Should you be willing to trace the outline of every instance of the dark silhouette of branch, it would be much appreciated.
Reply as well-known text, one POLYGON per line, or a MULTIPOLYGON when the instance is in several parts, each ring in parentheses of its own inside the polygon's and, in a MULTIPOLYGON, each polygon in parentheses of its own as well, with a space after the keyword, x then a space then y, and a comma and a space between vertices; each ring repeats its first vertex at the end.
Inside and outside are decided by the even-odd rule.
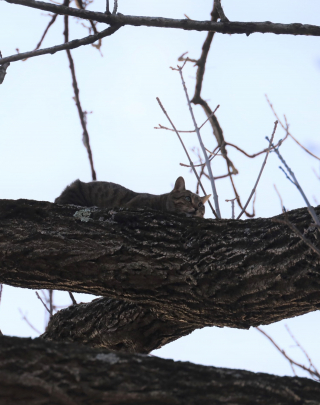
POLYGON ((9 66, 10 66, 10 62, 8 61, 4 63, 3 64, 2 58, 3 60, 2 55, 0 50, 0 84, 2 84, 6 75, 6 71, 9 66))
POLYGON ((54 23, 57 20, 55 19, 59 16, 56 14, 54 14, 48 24, 39 42, 34 50, 35 51, 39 49, 42 44, 43 41, 50 28, 54 23))
POLYGON ((229 21, 229 20, 225 15, 225 14, 221 5, 221 0, 214 0, 214 5, 218 13, 221 20, 222 21, 229 21))
MULTIPOLYGON (((45 2, 33 0, 4 0, 9 3, 16 4, 51 12, 56 14, 67 15, 109 24, 156 27, 167 28, 172 28, 188 30, 205 31, 219 32, 225 34, 242 34, 249 35, 255 33, 267 33, 295 35, 320 36, 320 27, 318 26, 298 23, 286 24, 268 22, 225 22, 207 21, 199 21, 187 19, 180 20, 160 17, 128 16, 119 13, 115 14, 108 14, 104 13, 78 9, 61 5, 57 5, 45 2)), ((218 12, 216 14, 218 19, 218 12)))
POLYGON ((53 54, 59 51, 74 49, 86 45, 91 44, 102 38, 109 36, 116 32, 121 26, 113 26, 106 29, 95 35, 90 35, 81 39, 72 40, 63 44, 43 49, 22 53, 16 54, 6 58, 0 59, 0 75, 1 73, 1 67, 3 60, 7 60, 8 62, 12 62, 26 59, 37 56, 48 54, 53 54))

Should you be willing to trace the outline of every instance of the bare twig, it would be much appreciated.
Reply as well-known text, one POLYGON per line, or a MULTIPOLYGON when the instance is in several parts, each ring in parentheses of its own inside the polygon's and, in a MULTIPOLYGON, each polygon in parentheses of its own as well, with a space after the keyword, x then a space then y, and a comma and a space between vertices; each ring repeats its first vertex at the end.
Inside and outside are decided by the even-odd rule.
MULTIPOLYGON (((199 130, 209 121, 210 117, 214 115, 217 110, 220 106, 219 104, 214 111, 212 113, 203 123, 199 128, 199 130)), ((159 127, 154 127, 154 129, 163 129, 168 130, 174 132, 176 132, 173 129, 163 126, 160 124, 159 123, 159 127)), ((197 131, 195 130, 191 130, 187 131, 183 130, 178 130, 179 133, 194 133, 197 131)), ((220 146, 216 147, 219 148, 219 147, 220 146)))
POLYGON ((1 65, 3 62, 3 60, 7 60, 8 62, 12 62, 22 60, 33 57, 48 54, 53 54, 60 51, 74 49, 86 45, 91 44, 102 38, 106 37, 111 35, 118 30, 122 26, 112 26, 101 32, 97 34, 88 36, 81 39, 78 39, 67 42, 67 41, 63 44, 54 46, 49 48, 42 49, 29 52, 21 53, 7 57, 2 60, 0 58, 0 76, 1 74, 1 65))
POLYGON ((314 366, 310 357, 306 351, 298 341, 293 334, 289 328, 288 325, 285 325, 285 327, 287 330, 289 334, 293 340, 300 349, 303 352, 309 363, 310 367, 312 367, 319 375, 320 377, 320 374, 316 367, 314 366))
POLYGON ((48 312, 50 315, 50 311, 47 306, 44 302, 36 290, 35 294, 36 292, 36 295, 48 312))
POLYGON ((23 314, 21 309, 19 307, 19 311, 21 315, 23 320, 37 333, 40 335, 41 333, 38 329, 33 326, 27 318, 26 315, 23 314))
POLYGON ((5 59, 6 58, 2 58, 2 55, 0 50, 0 84, 2 84, 6 75, 6 71, 7 69, 10 65, 10 61, 3 63, 3 59, 5 59))
MULTIPOLYGON (((265 95, 266 98, 268 103, 276 118, 280 124, 282 128, 286 131, 286 137, 289 135, 299 146, 309 154, 315 158, 319 160, 320 160, 320 157, 319 157, 315 155, 301 144, 293 135, 289 132, 287 122, 286 123, 286 125, 284 125, 278 116, 274 109, 274 108, 267 95, 265 95)), ((286 120, 286 118, 284 115, 285 122, 286 120)))
POLYGON ((268 151, 267 152, 263 163, 257 179, 255 184, 247 201, 242 210, 238 216, 237 219, 240 219, 242 215, 245 211, 253 195, 254 194, 261 177, 263 171, 267 161, 272 145, 273 140, 276 130, 278 123, 278 121, 275 121, 274 126, 274 127, 270 142, 269 143, 268 151))
POLYGON ((69 291, 70 292, 68 292, 74 306, 75 304, 76 306, 77 302, 74 297, 73 293, 69 291))
POLYGON ((0 284, 0 303, 1 303, 3 288, 3 284, 0 284))
POLYGON ((320 375, 317 371, 298 363, 288 356, 284 350, 280 348, 270 336, 263 330, 259 327, 255 328, 266 337, 282 355, 289 361, 292 366, 294 365, 308 372, 311 376, 313 378, 319 381, 320 379, 320 375))
MULTIPOLYGON (((187 62, 192 62, 196 64, 197 64, 198 61, 196 59, 192 59, 188 57, 185 58, 184 56, 189 52, 186 52, 182 54, 178 59, 178 61, 182 62, 186 61, 187 62)), ((185 15, 189 20, 190 18, 185 15)))
POLYGON ((114 0, 114 7, 112 13, 114 15, 116 15, 118 7, 118 0, 114 0))
POLYGON ((235 213, 234 206, 234 202, 236 199, 235 197, 234 199, 228 200, 228 199, 224 201, 229 202, 231 202, 232 210, 232 219, 235 219, 235 213))
MULTIPOLYGON (((39 42, 34 50, 35 51, 39 49, 44 39, 50 28, 54 23, 56 19, 59 16, 56 14, 54 14, 48 24, 39 42)), ((25 58, 24 60, 26 60, 25 58)))
POLYGON ((222 21, 229 21, 229 20, 225 15, 225 14, 221 5, 221 1, 219 0, 214 0, 214 5, 217 10, 218 13, 221 20, 222 21))
MULTIPOLYGON (((96 173, 94 167, 93 159, 90 144, 89 134, 87 130, 86 121, 85 115, 82 109, 79 96, 79 90, 76 77, 73 59, 71 53, 70 49, 66 49, 67 54, 69 61, 69 65, 72 77, 72 81, 75 97, 75 101, 77 108, 81 124, 83 131, 83 138, 84 144, 87 150, 88 155, 91 169, 92 181, 96 180, 96 173)), ((65 27, 64 29, 65 43, 68 43, 69 34, 68 21, 68 16, 64 16, 64 23, 65 27)))
POLYGON ((266 22, 227 22, 205 21, 199 21, 187 19, 179 19, 181 20, 159 17, 132 16, 119 14, 113 15, 108 15, 105 13, 78 9, 61 5, 57 5, 46 2, 31 0, 6 0, 6 2, 43 10, 62 15, 67 15, 109 24, 113 25, 115 24, 137 26, 142 26, 168 28, 202 31, 219 32, 225 34, 242 34, 249 35, 255 33, 267 33, 293 35, 320 36, 320 26, 305 24, 286 24, 266 22))
POLYGON ((209 175, 212 188, 213 196, 215 204, 215 210, 218 216, 218 218, 221 218, 220 208, 219 207, 218 196, 215 185, 215 182, 212 171, 208 156, 207 155, 206 150, 201 137, 200 132, 195 119, 193 111, 184 79, 183 75, 182 70, 183 67, 178 66, 178 70, 182 81, 182 83, 188 104, 190 113, 192 118, 197 135, 199 143, 201 147, 206 163, 207 168, 209 175))
POLYGON ((285 174, 288 179, 291 182, 295 185, 306 203, 310 214, 317 226, 320 227, 320 221, 312 206, 310 204, 296 177, 293 172, 287 164, 283 157, 282 156, 279 151, 279 147, 274 149, 274 151, 287 170, 289 174, 289 175, 285 172, 283 168, 279 167, 285 174), (290 174, 291 178, 289 176, 290 174))
POLYGON ((318 180, 320 180, 320 176, 313 167, 312 169, 318 180))
POLYGON ((53 313, 53 290, 49 289, 51 290, 48 290, 49 296, 49 302, 50 318, 52 317, 53 313))
MULTIPOLYGON (((204 194, 207 195, 199 177, 199 176, 195 168, 188 152, 180 136, 173 123, 168 115, 159 98, 157 96, 157 101, 160 107, 167 118, 171 125, 175 131, 178 137, 187 156, 191 167, 199 183, 204 194)), ((217 214, 214 209, 210 201, 208 199, 208 202, 210 206, 212 211, 216 218, 218 218, 217 214)))
POLYGON ((277 188, 275 184, 274 183, 274 187, 277 194, 280 200, 281 208, 282 212, 285 212, 285 208, 284 207, 282 198, 280 193, 277 188))
POLYGON ((110 15, 110 13, 109 0, 106 0, 106 12, 105 13, 109 15, 110 15))

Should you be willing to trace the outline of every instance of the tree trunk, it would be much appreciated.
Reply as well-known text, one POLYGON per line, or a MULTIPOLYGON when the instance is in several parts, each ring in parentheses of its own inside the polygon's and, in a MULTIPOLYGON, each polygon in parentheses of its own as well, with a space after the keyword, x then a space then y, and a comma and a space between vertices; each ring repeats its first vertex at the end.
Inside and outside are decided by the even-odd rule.
POLYGON ((320 405, 320 385, 312 380, 302 378, 280 377, 261 373, 257 374, 241 370, 233 370, 196 365, 185 362, 177 362, 144 355, 131 355, 98 350, 77 345, 46 342, 41 339, 36 340, 7 337, 0 337, 0 405, 91 405, 147 404, 158 405, 163 404, 204 405, 223 404, 294 405, 320 405))

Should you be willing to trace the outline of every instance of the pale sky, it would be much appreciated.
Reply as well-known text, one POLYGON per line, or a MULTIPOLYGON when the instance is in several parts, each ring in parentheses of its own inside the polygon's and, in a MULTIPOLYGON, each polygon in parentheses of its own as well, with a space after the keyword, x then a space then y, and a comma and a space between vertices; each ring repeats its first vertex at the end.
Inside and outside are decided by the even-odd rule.
MULTIPOLYGON (((169 125, 155 100, 159 97, 178 129, 193 129, 178 73, 168 67, 177 65, 177 58, 188 50, 190 59, 199 57, 206 33, 143 27, 123 27, 116 34, 103 40, 102 56, 91 45, 73 50, 82 106, 88 113, 88 127, 98 180, 113 181, 136 191, 158 194, 169 192, 178 176, 184 175, 188 189, 195 190, 195 178, 178 163, 187 161, 176 135, 170 132, 154 129, 158 124, 169 125)), ((220 104, 217 115, 227 141, 236 144, 251 154, 267 147, 265 136, 271 135, 275 119, 265 99, 267 93, 281 118, 286 114, 293 135, 314 153, 320 156, 319 115, 320 44, 318 37, 292 36, 278 36, 273 34, 231 35, 216 34, 209 54, 202 94, 213 109, 220 104)), ((69 69, 65 51, 55 54, 12 63, 4 82, 0 87, 0 198, 7 199, 25 198, 52 202, 67 184, 78 178, 85 182, 91 180, 87 154, 81 140, 82 132, 74 103, 69 69)), ((292 376, 291 367, 256 330, 243 331, 227 328, 204 328, 153 353, 159 356, 209 365, 244 369, 292 376)), ((229 21, 266 21, 320 25, 320 3, 315 0, 293 0, 223 0, 222 4, 229 21)), ((49 19, 46 12, 0 1, 0 49, 5 56, 34 49, 49 19)), ((43 307, 33 291, 14 288, 5 285, 0 310, 0 328, 5 335, 38 336, 21 318, 19 308, 28 313, 28 319, 42 332, 45 318, 43 307)), ((280 204, 273 185, 277 185, 287 209, 303 207, 304 201, 292 184, 288 182, 278 168, 280 163, 275 155, 271 154, 257 191, 256 212, 261 218, 280 214, 280 204)), ((213 0, 177 1, 120 0, 119 11, 124 14, 181 18, 186 14, 193 19, 208 20, 213 0)), ((317 312, 264 327, 283 348, 300 361, 300 354, 283 326, 287 324, 307 350, 315 363, 320 367, 320 353, 316 346, 320 330, 320 316, 317 312)), ((320 202, 320 184, 311 168, 320 171, 319 161, 312 158, 290 139, 282 147, 282 153, 296 175, 311 203, 317 206, 320 202)), ((234 178, 243 202, 249 195, 261 167, 263 156, 252 160, 229 148, 229 155, 240 173, 234 178)), ((234 197, 228 180, 220 180, 216 183, 223 218, 230 218, 231 206, 224 201, 234 197)), ((63 42, 63 19, 60 15, 44 41, 43 48, 63 42)), ((193 96, 196 69, 189 62, 183 71, 190 96, 193 96)), ((88 35, 79 20, 70 21, 70 39, 88 35)), ((212 150, 217 144, 207 123, 202 132, 205 145, 212 150)), ((218 156, 211 165, 214 175, 225 174, 225 162, 218 156)), ((184 134, 187 149, 198 146, 195 134, 184 134)), ((56 303, 69 304, 68 293, 56 292, 56 303)), ((104 12, 104 1, 96 0, 89 9, 104 12)), ((194 109, 199 125, 206 117, 198 105, 194 109)), ((276 141, 285 136, 280 127, 276 134, 276 141)), ((80 295, 83 301, 91 300, 91 296, 80 295)))

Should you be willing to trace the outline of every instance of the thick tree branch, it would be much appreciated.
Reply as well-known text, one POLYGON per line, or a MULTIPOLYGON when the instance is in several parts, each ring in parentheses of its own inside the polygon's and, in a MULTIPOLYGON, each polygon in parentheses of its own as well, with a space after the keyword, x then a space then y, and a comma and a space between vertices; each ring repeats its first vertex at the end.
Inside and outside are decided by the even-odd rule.
POLYGON ((275 404, 280 405, 307 404, 320 405, 320 386, 317 382, 304 378, 281 377, 260 373, 254 373, 246 371, 202 366, 184 362, 177 362, 144 355, 131 355, 98 350, 72 344, 59 344, 38 339, 33 340, 1 336, 0 341, 0 403, 8 405, 47 405, 52 404, 75 405, 102 404, 114 405, 125 404, 137 405, 142 404, 160 405, 164 404, 205 405, 219 404, 266 405, 275 404))
MULTIPOLYGON (((301 35, 320 36, 320 26, 296 23, 292 24, 283 24, 267 22, 233 22, 225 21, 221 22, 209 21, 198 21, 187 19, 180 20, 157 17, 129 16, 120 14, 109 14, 68 7, 34 0, 4 0, 9 3, 16 4, 51 12, 56 14, 67 15, 113 25, 119 25, 144 26, 153 27, 172 28, 188 30, 207 31, 213 31, 225 34, 244 34, 249 35, 253 33, 268 33, 294 35, 301 35)), ((12 61, 4 57, 0 64, 6 63, 12 61)))
MULTIPOLYGON (((132 302, 162 314, 165 318, 190 323, 199 327, 210 325, 244 328, 270 323, 320 309, 320 258, 286 226, 262 218, 244 221, 196 219, 155 211, 104 210, 96 208, 87 208, 24 200, 1 200, 0 205, 0 283, 26 288, 63 290, 89 293, 132 302)), ((310 218, 307 209, 300 209, 288 213, 289 220, 300 230, 307 229, 308 237, 317 246, 318 231, 312 226, 309 230, 310 218)))
POLYGON ((110 350, 115 351, 134 353, 148 353, 192 332, 197 327, 188 323, 170 320, 150 309, 144 308, 128 302, 104 298, 99 298, 89 303, 83 303, 71 306, 56 313, 51 319, 44 334, 40 337, 47 340, 66 342, 73 342, 99 348, 106 348, 110 350))

